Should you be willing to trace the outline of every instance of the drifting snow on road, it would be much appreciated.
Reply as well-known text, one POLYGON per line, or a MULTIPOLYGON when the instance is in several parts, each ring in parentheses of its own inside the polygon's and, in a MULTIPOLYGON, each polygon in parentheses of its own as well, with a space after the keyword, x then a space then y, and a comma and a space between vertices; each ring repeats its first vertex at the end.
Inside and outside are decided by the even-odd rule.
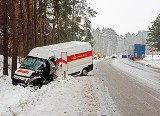
MULTIPOLYGON (((112 62, 112 65, 117 69, 123 71, 123 73, 127 74, 130 77, 138 82, 140 82, 142 84, 155 90, 158 91, 160 90, 160 80, 159 82, 160 78, 159 76, 160 70, 158 69, 156 69, 148 67, 148 64, 146 67, 146 63, 147 62, 143 61, 134 62, 127 59, 118 59, 118 61, 112 62)), ((156 65, 152 66, 155 67, 155 66, 156 65)))
POLYGON ((104 80, 104 86, 107 86, 110 96, 114 102, 116 108, 122 116, 159 116, 160 112, 160 91, 159 93, 160 87, 160 79, 159 74, 160 76, 160 69, 154 66, 154 64, 150 64, 150 66, 146 65, 143 61, 133 61, 126 58, 114 58, 106 60, 97 63, 96 68, 100 71, 98 71, 97 75, 99 75, 99 79, 104 80))

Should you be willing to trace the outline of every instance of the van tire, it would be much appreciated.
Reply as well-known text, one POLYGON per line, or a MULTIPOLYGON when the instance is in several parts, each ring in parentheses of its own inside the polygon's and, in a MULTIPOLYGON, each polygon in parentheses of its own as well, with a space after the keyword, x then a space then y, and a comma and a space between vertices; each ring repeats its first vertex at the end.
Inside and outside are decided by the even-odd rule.
POLYGON ((13 81, 13 78, 12 81, 12 85, 17 86, 18 84, 17 83, 13 81))
POLYGON ((41 88, 43 84, 43 80, 41 79, 39 79, 38 84, 32 87, 35 89, 33 90, 37 90, 41 88))
POLYGON ((87 76, 88 72, 86 68, 85 67, 82 71, 81 76, 87 76))

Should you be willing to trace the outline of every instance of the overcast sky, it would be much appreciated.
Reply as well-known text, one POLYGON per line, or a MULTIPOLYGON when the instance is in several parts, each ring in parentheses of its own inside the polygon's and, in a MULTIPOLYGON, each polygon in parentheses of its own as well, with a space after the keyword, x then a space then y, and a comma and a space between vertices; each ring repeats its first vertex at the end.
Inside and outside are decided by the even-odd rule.
POLYGON ((117 33, 118 34, 122 34, 124 35, 129 32, 137 34, 138 31, 147 30, 148 32, 148 26, 151 26, 151 22, 156 19, 156 18, 160 13, 160 0, 87 0, 90 4, 88 5, 92 7, 92 9, 93 9, 98 12, 98 13, 95 18, 92 18, 92 26, 95 30, 98 26, 99 27, 102 29, 102 27, 110 28, 114 29, 117 33))

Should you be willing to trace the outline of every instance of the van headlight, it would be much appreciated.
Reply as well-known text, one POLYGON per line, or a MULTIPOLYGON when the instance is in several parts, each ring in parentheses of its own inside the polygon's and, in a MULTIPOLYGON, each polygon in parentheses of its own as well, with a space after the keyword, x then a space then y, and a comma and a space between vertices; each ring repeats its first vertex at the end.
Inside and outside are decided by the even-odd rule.
POLYGON ((26 78, 16 75, 14 75, 13 78, 15 79, 26 80, 26 78))
POLYGON ((41 78, 40 76, 36 76, 34 77, 30 77, 32 78, 28 79, 26 83, 28 83, 26 84, 32 86, 34 82, 34 80, 41 78))
POLYGON ((20 78, 16 75, 14 75, 13 78, 18 79, 20 78))
POLYGON ((27 80, 26 84, 31 86, 33 83, 32 84, 33 80, 32 78, 31 78, 27 80))

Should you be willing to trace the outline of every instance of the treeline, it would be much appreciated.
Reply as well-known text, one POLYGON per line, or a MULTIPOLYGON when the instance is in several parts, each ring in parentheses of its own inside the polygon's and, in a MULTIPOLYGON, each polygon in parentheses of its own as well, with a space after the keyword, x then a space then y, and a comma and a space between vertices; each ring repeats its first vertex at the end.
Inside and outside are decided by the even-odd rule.
POLYGON ((94 48, 93 46, 94 53, 100 53, 104 54, 108 56, 109 55, 115 54, 117 53, 118 39, 118 35, 113 29, 109 28, 104 28, 101 30, 100 28, 96 28, 98 29, 92 31, 92 32, 94 39, 94 48))
POLYGON ((88 4, 86 0, 0 0, 0 45, 1 49, 0 53, 4 55, 3 75, 8 75, 8 56, 12 56, 12 75, 17 67, 17 56, 25 57, 31 49, 35 47, 40 46, 59 43, 64 42, 75 40, 82 41, 87 41, 92 42, 93 38, 91 32, 91 18, 95 16, 96 12, 92 8, 88 7, 88 4))
POLYGON ((104 29, 97 28, 97 29, 92 31, 93 36, 94 40, 94 45, 93 49, 95 53, 100 53, 104 54, 108 56, 115 54, 121 53, 125 53, 128 49, 130 45, 139 43, 140 44, 146 44, 146 40, 148 39, 148 32, 146 31, 138 31, 138 34, 132 34, 128 32, 128 33, 123 36, 124 35, 119 35, 111 28, 102 28, 104 29))
POLYGON ((148 34, 149 38, 148 40, 147 38, 147 44, 154 48, 156 48, 159 52, 160 48, 160 13, 157 18, 152 22, 152 26, 150 27, 149 28, 148 34))

